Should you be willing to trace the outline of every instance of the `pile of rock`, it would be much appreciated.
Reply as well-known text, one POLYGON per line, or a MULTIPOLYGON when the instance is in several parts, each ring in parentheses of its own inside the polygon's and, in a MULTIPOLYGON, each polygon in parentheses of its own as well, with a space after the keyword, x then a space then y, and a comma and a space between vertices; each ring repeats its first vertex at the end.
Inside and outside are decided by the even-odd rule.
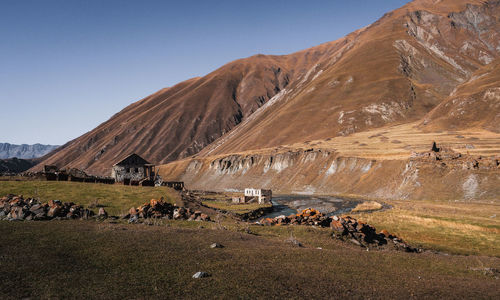
POLYGON ((16 196, 11 194, 4 197, 0 198, 0 220, 39 220, 62 219, 86 219, 94 216, 94 212, 73 203, 63 202, 56 200, 52 200, 46 203, 42 203, 36 199, 30 198, 24 199, 23 196, 16 196))
POLYGON ((380 233, 377 233, 375 228, 372 226, 348 216, 346 217, 340 217, 335 216, 331 217, 330 228, 334 230, 333 237, 350 241, 357 245, 362 246, 367 248, 372 247, 391 247, 397 250, 400 250, 408 252, 421 252, 422 250, 418 248, 413 248, 401 239, 391 234, 385 230, 380 231, 380 233))
POLYGON ((194 211, 190 208, 178 207, 162 200, 153 199, 136 208, 132 207, 129 211, 127 215, 123 216, 124 219, 129 219, 129 222, 137 222, 141 218, 145 219, 152 218, 161 218, 179 220, 210 221, 210 217, 200 211, 194 211))
POLYGON ((271 226, 294 225, 305 225, 325 227, 330 227, 333 231, 333 237, 341 240, 350 241, 355 244, 367 248, 384 248, 391 247, 397 250, 401 250, 409 252, 421 252, 421 249, 412 247, 396 236, 389 234, 385 229, 377 233, 375 228, 363 222, 349 216, 345 217, 341 217, 335 216, 329 217, 314 209, 306 209, 297 214, 288 216, 281 215, 275 218, 267 218, 260 221, 260 224, 271 226))
POLYGON ((330 218, 324 215, 318 211, 314 209, 308 209, 302 210, 302 212, 288 216, 281 215, 275 218, 267 218, 259 222, 264 225, 278 225, 276 226, 285 225, 311 225, 324 227, 328 227, 330 223, 330 218))
MULTIPOLYGON (((97 216, 93 211, 71 202, 62 202, 58 200, 54 200, 44 203, 32 198, 25 198, 13 194, 0 198, 0 220, 31 220, 72 219, 88 219, 92 217, 102 219, 108 218, 108 214, 103 207, 100 207, 97 216)), ((122 217, 129 220, 130 223, 134 222, 139 222, 139 219, 160 218, 179 220, 210 221, 210 217, 200 211, 194 211, 190 208, 178 207, 162 200, 153 199, 137 208, 131 208, 128 214, 122 217)), ((116 217, 110 216, 110 218, 118 218, 116 217)))

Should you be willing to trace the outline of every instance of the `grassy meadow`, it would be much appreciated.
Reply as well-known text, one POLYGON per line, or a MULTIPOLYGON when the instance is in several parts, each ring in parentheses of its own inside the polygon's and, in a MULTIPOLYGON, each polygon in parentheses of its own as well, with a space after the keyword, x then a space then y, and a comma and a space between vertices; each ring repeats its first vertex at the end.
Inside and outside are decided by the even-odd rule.
MULTIPOLYGON (((142 298, 191 298, 255 299, 284 297, 291 298, 499 298, 500 258, 499 223, 497 218, 498 206, 494 203, 466 203, 393 201, 388 203, 395 208, 371 213, 364 212, 353 215, 373 225, 379 230, 386 229, 413 244, 458 255, 447 255, 431 252, 415 254, 392 251, 368 251, 350 243, 332 239, 330 229, 307 226, 262 226, 233 220, 227 216, 219 215, 216 222, 176 221, 163 219, 139 224, 129 224, 124 220, 80 220, 25 222, 0 221, 0 299, 96 298, 103 299, 142 298), (211 277, 193 280, 192 275, 199 271, 209 272, 211 277), (215 242, 222 244, 225 248, 213 249, 209 245, 215 242), (299 247, 293 241, 298 241, 303 245, 299 247)), ((176 202, 179 196, 172 190, 165 188, 137 187, 66 182, 24 181, 0 181, 0 194, 14 193, 45 200, 56 199, 87 205, 94 203, 96 199, 112 214, 118 214, 153 198, 164 197, 167 201, 176 202)), ((255 208, 255 204, 233 205, 220 199, 209 199, 207 204, 223 209, 240 207, 242 211, 255 208)))
POLYGON ((195 299, 218 298, 226 299, 311 298, 498 298, 498 279, 481 271, 485 268, 500 268, 500 260, 491 257, 448 256, 430 253, 416 254, 388 251, 367 251, 351 244, 331 239, 328 230, 309 227, 264 227, 249 225, 252 235, 241 231, 244 224, 237 224, 222 230, 214 223, 187 221, 164 221, 156 226, 117 223, 109 221, 101 221, 0 222, 0 234, 2 241, 0 248, 0 295, 0 299, 41 298, 143 299, 152 298, 184 298, 195 299), (209 272, 211 277, 193 280, 192 275, 199 271, 209 272), (297 247, 288 242, 291 237, 298 239, 304 247, 297 247), (222 249, 210 249, 210 244, 216 242, 222 244, 222 249))
POLYGON ((456 254, 473 255, 486 255, 500 257, 500 203, 496 202, 480 203, 469 201, 465 202, 431 201, 387 201, 394 207, 388 210, 370 213, 364 213, 354 216, 374 226, 379 230, 383 229, 402 237, 411 244, 420 245, 425 248, 456 254))
POLYGON ((100 184, 73 182, 43 181, 0 181, 0 197, 9 194, 13 194, 36 198, 43 202, 51 200, 60 200, 64 202, 73 202, 86 207, 97 204, 105 208, 107 212, 113 215, 118 215, 128 211, 132 207, 136 207, 152 199, 159 199, 163 196, 165 201, 174 203, 179 196, 174 190, 166 187, 152 187, 132 186, 100 184))

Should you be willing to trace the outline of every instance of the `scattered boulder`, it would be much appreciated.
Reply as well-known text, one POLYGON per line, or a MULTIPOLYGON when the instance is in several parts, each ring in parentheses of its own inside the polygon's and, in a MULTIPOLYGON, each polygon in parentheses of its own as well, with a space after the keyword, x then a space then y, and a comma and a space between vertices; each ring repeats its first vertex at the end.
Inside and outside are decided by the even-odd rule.
POLYGON ((200 271, 198 272, 197 272, 191 277, 197 279, 209 277, 212 276, 209 273, 200 271))
POLYGON ((301 242, 300 242, 295 238, 292 236, 291 237, 285 240, 285 242, 289 244, 294 247, 304 247, 301 242))
POLYGON ((100 207, 98 213, 98 217, 103 218, 107 218, 108 216, 108 214, 103 207, 100 207))
POLYGON ((490 268, 486 267, 488 268, 469 268, 474 271, 479 272, 486 276, 491 276, 497 279, 499 279, 500 277, 500 270, 499 270, 495 268, 490 268))
POLYGON ((210 245, 210 248, 224 248, 224 246, 218 243, 214 243, 210 245))

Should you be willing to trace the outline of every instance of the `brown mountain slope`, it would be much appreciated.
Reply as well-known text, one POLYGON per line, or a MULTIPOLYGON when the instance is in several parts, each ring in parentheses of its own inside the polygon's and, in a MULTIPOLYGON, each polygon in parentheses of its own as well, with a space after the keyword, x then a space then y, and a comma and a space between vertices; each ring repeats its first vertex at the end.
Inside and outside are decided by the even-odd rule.
POLYGON ((500 1, 446 1, 416 1, 389 14, 360 33, 330 60, 320 62, 298 81, 292 83, 233 130, 204 149, 197 156, 162 166, 161 174, 165 179, 182 180, 191 189, 240 190, 250 186, 268 188, 278 193, 346 195, 357 197, 404 199, 495 200, 500 192, 500 135, 498 131, 498 64, 500 51, 500 1), (429 152, 434 141, 452 151, 437 155, 429 152))
POLYGON ((259 55, 229 63, 205 77, 192 79, 156 93, 131 105, 92 131, 70 142, 45 158, 41 164, 54 164, 82 168, 92 173, 108 173, 111 165, 126 153, 135 152, 155 163, 163 163, 192 155, 202 150, 201 156, 246 151, 343 136, 377 127, 417 121, 448 97, 457 86, 469 80, 474 72, 488 64, 499 56, 499 1, 457 0, 417 0, 386 15, 377 22, 342 39, 285 56, 271 56, 259 55))
POLYGON ((500 133, 500 60, 497 59, 495 62, 479 70, 470 80, 459 87, 447 100, 443 102, 430 112, 423 122, 421 128, 427 131, 448 130, 461 130, 473 128, 483 128, 495 132, 500 133))
POLYGON ((212 155, 272 147, 351 134, 375 127, 415 121, 420 119, 443 100, 460 84, 468 80, 476 70, 486 65, 500 55, 500 26, 498 18, 500 11, 499 1, 445 1, 415 1, 387 15, 363 31, 347 46, 345 51, 328 61, 319 62, 302 80, 291 84, 279 95, 231 132, 203 150, 201 155, 212 155))
POLYGON ((313 64, 341 48, 348 38, 328 43, 290 55, 282 56, 258 55, 230 63, 204 77, 191 79, 169 88, 163 89, 150 96, 130 105, 93 130, 70 142, 44 157, 43 161, 34 170, 40 169, 43 164, 54 164, 60 167, 76 167, 98 174, 108 174, 112 164, 125 155, 135 152, 155 163, 163 163, 195 154, 213 141, 227 132, 251 114, 313 64))

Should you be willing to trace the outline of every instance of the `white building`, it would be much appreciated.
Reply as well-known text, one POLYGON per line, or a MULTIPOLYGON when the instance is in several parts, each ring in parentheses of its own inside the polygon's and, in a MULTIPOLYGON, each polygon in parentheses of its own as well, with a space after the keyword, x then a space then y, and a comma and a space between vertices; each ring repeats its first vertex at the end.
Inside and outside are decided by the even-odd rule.
POLYGON ((272 198, 272 191, 270 190, 259 189, 249 188, 245 188, 244 192, 246 203, 254 198, 257 198, 259 204, 270 202, 272 198))

